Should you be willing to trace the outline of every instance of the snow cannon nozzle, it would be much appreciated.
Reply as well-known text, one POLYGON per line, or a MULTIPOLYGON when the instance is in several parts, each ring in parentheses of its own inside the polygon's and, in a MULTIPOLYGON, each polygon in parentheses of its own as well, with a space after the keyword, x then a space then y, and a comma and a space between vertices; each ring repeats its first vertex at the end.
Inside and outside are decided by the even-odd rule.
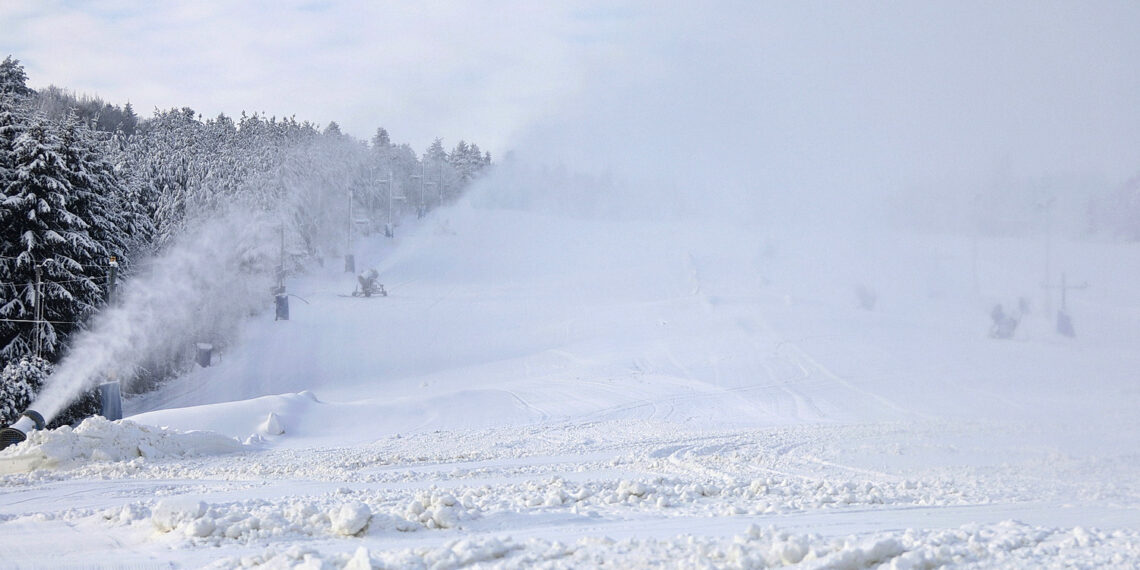
POLYGON ((17 421, 9 427, 0 430, 0 450, 1 450, 26 440, 26 434, 34 429, 41 430, 45 428, 46 422, 41 414, 33 410, 26 410, 17 421))

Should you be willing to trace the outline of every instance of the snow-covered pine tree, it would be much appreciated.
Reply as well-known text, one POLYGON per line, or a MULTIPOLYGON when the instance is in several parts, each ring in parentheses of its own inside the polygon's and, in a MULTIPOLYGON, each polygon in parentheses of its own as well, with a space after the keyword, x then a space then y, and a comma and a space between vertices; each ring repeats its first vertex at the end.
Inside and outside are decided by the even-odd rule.
POLYGON ((485 156, 476 143, 467 143, 461 140, 448 156, 449 163, 454 170, 460 186, 464 186, 477 176, 482 169, 490 162, 489 154, 485 156))
POLYGON ((396 192, 407 197, 405 205, 409 207, 419 203, 419 185, 418 180, 411 177, 419 175, 421 171, 420 162, 414 149, 410 145, 404 144, 390 146, 388 161, 394 175, 396 192))
MULTIPOLYGON (((120 179, 103 153, 103 146, 92 131, 81 126, 73 115, 61 128, 61 155, 65 158, 66 174, 72 190, 72 211, 80 213, 89 224, 88 235, 108 253, 116 256, 121 270, 127 271, 136 248, 149 241, 152 228, 142 209, 131 202, 124 182, 120 179)), ((106 266, 107 259, 99 260, 96 265, 106 266)))
POLYGON ((203 125, 195 119, 196 112, 189 108, 155 111, 155 116, 139 125, 135 133, 115 158, 118 167, 128 179, 129 186, 137 195, 154 226, 154 245, 159 248, 168 243, 182 230, 188 210, 194 211, 192 194, 196 191, 207 169, 201 161, 210 154, 202 143, 203 125))
POLYGON ((129 100, 124 106, 122 112, 122 123, 119 128, 122 133, 128 136, 134 135, 138 122, 138 116, 135 112, 129 100))
POLYGON ((0 372, 0 425, 8 426, 18 420, 22 412, 26 410, 39 391, 47 377, 51 374, 53 367, 47 360, 33 356, 24 356, 5 365, 0 372))
POLYGON ((32 91, 26 86, 27 76, 18 60, 13 60, 9 54, 0 65, 0 94, 5 94, 19 96, 31 95, 32 91))
POLYGON ((0 273, 6 281, 0 316, 8 321, 0 322, 0 359, 9 360, 33 353, 37 333, 42 345, 41 355, 51 360, 61 348, 63 338, 75 330, 78 324, 93 313, 105 296, 100 281, 104 278, 108 252, 103 243, 93 237, 91 232, 95 224, 107 224, 95 231, 108 234, 116 230, 103 209, 105 199, 91 189, 90 161, 82 156, 84 152, 66 148, 54 125, 40 117, 33 117, 29 126, 15 137, 11 154, 11 172, 0 203, 0 256, 5 267, 0 273), (33 323, 36 302, 42 302, 45 323, 33 323), (37 300, 37 265, 41 271, 42 283, 37 300))
POLYGON ((460 140, 456 145, 448 156, 448 163, 456 172, 461 183, 465 183, 470 179, 473 174, 473 166, 470 155, 470 147, 464 140, 460 140))
POLYGON ((443 142, 441 138, 435 138, 425 153, 424 158, 427 161, 431 161, 435 162, 442 161, 446 161, 448 157, 447 153, 443 146, 443 142))
POLYGON ((390 146, 392 146, 389 134, 383 127, 379 127, 371 141, 374 150, 378 151, 386 149, 390 146))

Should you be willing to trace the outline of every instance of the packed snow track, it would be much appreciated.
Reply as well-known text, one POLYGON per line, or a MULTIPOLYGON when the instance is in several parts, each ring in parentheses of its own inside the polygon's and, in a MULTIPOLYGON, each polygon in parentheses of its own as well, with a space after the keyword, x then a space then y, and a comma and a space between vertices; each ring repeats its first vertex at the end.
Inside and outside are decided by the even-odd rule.
MULTIPOLYGON (((1140 567, 1140 392, 1130 371, 1140 370, 1134 263, 1136 252, 1076 243, 1056 246, 1099 290, 1099 297, 1070 300, 1083 330, 1076 340, 1057 337, 1044 317, 1029 318, 1013 340, 987 337, 990 301, 1021 293, 1020 267, 995 262, 977 293, 968 286, 969 244, 939 236, 891 236, 853 252, 839 236, 825 244, 775 238, 747 226, 581 219, 459 204, 395 240, 371 240, 357 253, 358 266, 376 267, 390 296, 368 300, 349 297, 354 277, 329 269, 289 283, 309 304, 294 305, 290 321, 255 320, 210 368, 197 369, 157 391, 127 401, 129 419, 115 422, 94 418, 74 428, 38 432, 0 455, 0 567, 174 567, 485 568, 677 567, 932 568, 1140 567), (879 303, 868 311, 855 292, 874 285, 879 303)), ((1002 250, 1021 246, 1007 240, 986 245, 997 260, 1002 250)))

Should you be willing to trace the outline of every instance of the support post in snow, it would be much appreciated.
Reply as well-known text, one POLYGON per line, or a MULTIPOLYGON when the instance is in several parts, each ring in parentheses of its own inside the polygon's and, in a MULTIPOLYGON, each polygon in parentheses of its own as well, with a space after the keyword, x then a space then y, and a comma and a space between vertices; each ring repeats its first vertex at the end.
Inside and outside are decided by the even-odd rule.
POLYGON ((276 313, 275 320, 289 320, 289 301, 288 296, 282 289, 281 292, 277 293, 275 297, 275 301, 276 313))
POLYGON ((106 301, 108 305, 113 304, 116 290, 117 271, 118 267, 117 260, 117 256, 111 255, 109 260, 108 271, 108 277, 107 297, 106 301))
POLYGON ((417 209, 417 218, 422 219, 426 214, 425 192, 426 176, 426 166, 424 161, 421 161, 421 174, 411 176, 412 179, 419 179, 420 183, 419 202, 417 209))
POLYGON ((280 228, 280 240, 279 263, 277 269, 277 286, 279 290, 284 290, 285 264, 285 226, 283 222, 280 228))
POLYGON ((42 294, 42 266, 38 262, 35 267, 36 280, 34 298, 35 298, 34 317, 34 346, 36 357, 42 357, 42 337, 43 333, 42 328, 43 309, 42 294))
POLYGON ((1060 288, 1061 292, 1061 306, 1057 316, 1056 331, 1060 334, 1071 338, 1075 337, 1075 330, 1073 326, 1072 319, 1067 310, 1067 290, 1072 289, 1084 289, 1088 287, 1088 283, 1086 282, 1079 285, 1067 285, 1067 274, 1063 272, 1061 278, 1060 288))
POLYGON ((348 216, 347 239, 347 246, 345 258, 345 272, 355 273, 355 266, 354 257, 352 254, 352 236, 354 228, 353 211, 353 191, 350 189, 348 193, 348 216))
POLYGON ((120 383, 116 380, 98 385, 98 389, 101 405, 101 415, 108 420, 121 420, 123 416, 122 412, 121 391, 120 383))
POLYGON ((387 180, 388 206, 387 224, 385 230, 385 236, 388 238, 394 238, 394 231, 392 223, 393 195, 393 178, 392 171, 389 169, 389 175, 387 180))
POLYGON ((196 343, 196 351, 195 362, 200 366, 204 368, 210 366, 212 362, 212 344, 206 343, 196 343))

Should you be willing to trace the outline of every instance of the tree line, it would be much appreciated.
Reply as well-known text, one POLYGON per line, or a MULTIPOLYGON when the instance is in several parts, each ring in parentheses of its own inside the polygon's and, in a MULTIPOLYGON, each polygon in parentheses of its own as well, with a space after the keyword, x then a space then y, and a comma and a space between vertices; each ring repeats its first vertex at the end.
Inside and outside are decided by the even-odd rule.
MULTIPOLYGON (((307 263, 347 252, 350 233, 392 232, 388 221, 423 215, 455 198, 491 164, 491 156, 475 144, 461 141, 448 152, 438 138, 419 156, 410 145, 393 143, 383 127, 367 142, 343 134, 335 121, 322 128, 312 122, 250 114, 204 118, 189 107, 155 111, 151 118, 139 118, 129 103, 121 107, 94 97, 78 96, 55 86, 37 91, 29 88, 23 67, 9 55, 0 65, 0 425, 10 424, 29 403, 54 364, 66 355, 70 340, 109 302, 114 276, 120 285, 182 236, 211 219, 233 210, 268 213, 280 220, 282 237, 287 235, 290 265, 278 271, 298 271, 307 263)), ((185 363, 172 354, 133 371, 151 386, 178 372, 185 363)), ((94 397, 89 394, 57 423, 68 423, 95 409, 94 397)))

